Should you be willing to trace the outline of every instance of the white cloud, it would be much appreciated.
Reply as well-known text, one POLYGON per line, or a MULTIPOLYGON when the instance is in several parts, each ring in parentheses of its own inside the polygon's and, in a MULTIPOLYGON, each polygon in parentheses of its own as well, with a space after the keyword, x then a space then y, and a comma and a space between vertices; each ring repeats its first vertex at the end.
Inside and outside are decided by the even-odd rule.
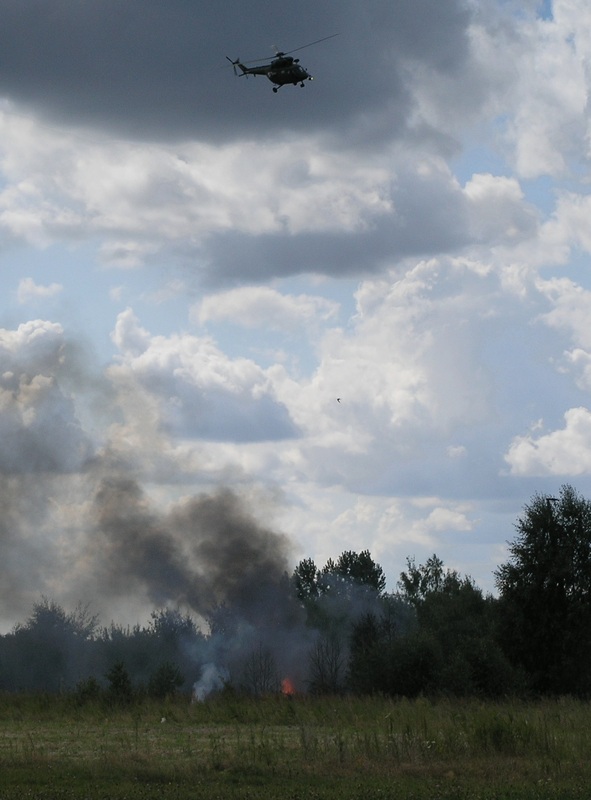
POLYGON ((159 425, 176 437, 239 441, 269 440, 293 436, 297 433, 284 405, 277 400, 269 374, 251 360, 243 358, 230 359, 207 337, 201 338, 186 334, 176 334, 170 337, 152 336, 141 326, 129 308, 118 317, 113 339, 121 351, 120 363, 109 370, 110 377, 129 394, 135 391, 149 396, 159 418, 159 425))
POLYGON ((63 291, 63 286, 57 283, 53 283, 49 285, 42 285, 36 284, 32 278, 28 277, 20 280, 17 291, 17 299, 20 304, 24 304, 32 302, 39 299, 49 298, 54 297, 63 291))
POLYGON ((568 278, 554 278, 549 280, 538 282, 538 289, 551 301, 553 307, 550 311, 541 315, 541 320, 551 327, 569 333, 576 344, 587 349, 591 350, 591 330, 589 324, 591 313, 591 291, 576 283, 568 278))
POLYGON ((207 296, 192 309, 192 315, 201 325, 211 321, 226 320, 249 328, 262 327, 274 330, 294 331, 300 326, 313 326, 317 323, 323 323, 335 318, 339 309, 338 304, 319 296, 303 295, 285 295, 269 287, 245 287, 207 296))
POLYGON ((20 325, 15 329, 0 329, 0 363, 3 367, 2 372, 9 368, 11 361, 17 361, 30 375, 46 370, 55 370, 62 357, 64 345, 64 331, 61 324, 42 320, 32 320, 20 325))
POLYGON ((105 240, 101 246, 102 259, 122 267, 136 267, 163 245, 183 238, 194 241, 217 231, 241 231, 251 233, 361 230, 372 224, 372 219, 391 210, 388 170, 363 159, 355 160, 323 149, 311 138, 294 154, 290 144, 249 141, 217 147, 189 142, 179 147, 144 145, 83 136, 40 125, 34 117, 20 114, 14 109, 0 109, 0 130, 3 136, 0 164, 7 185, 0 192, 0 226, 12 236, 40 246, 61 238, 101 235, 105 240))
POLYGON ((591 198, 586 194, 581 194, 570 191, 560 191, 558 195, 556 205, 551 218, 546 225, 546 238, 562 243, 562 246, 570 249, 581 248, 587 253, 591 253, 591 225, 589 220, 591 211, 591 198))
POLYGON ((538 19, 523 27, 510 46, 516 69, 512 103, 514 114, 509 126, 510 136, 515 149, 515 166, 521 176, 532 178, 542 175, 562 176, 569 168, 572 155, 580 151, 586 135, 586 114, 589 74, 586 66, 591 53, 590 40, 587 33, 591 20, 590 7, 582 0, 556 0, 553 5, 553 18, 546 20, 538 19))
POLYGON ((529 435, 515 437, 505 457, 505 461, 509 464, 511 474, 521 476, 567 475, 573 476, 591 473, 591 413, 586 407, 570 408, 564 415, 565 425, 563 429, 536 437, 529 435))
POLYGON ((341 152, 329 142, 301 134, 295 151, 290 140, 252 141, 216 146, 189 142, 174 147, 89 138, 41 125, 34 117, 0 109, 0 130, 4 138, 0 153, 0 167, 6 183, 0 194, 0 227, 9 238, 42 247, 57 241, 99 241, 98 258, 104 264, 132 270, 162 258, 164 253, 189 257, 213 284, 239 276, 240 281, 308 272, 342 275, 344 271, 376 271, 391 259, 415 253, 460 250, 470 243, 511 244, 533 235, 538 220, 514 179, 475 174, 463 189, 434 145, 391 147, 385 160, 370 151, 341 152))
POLYGON ((537 285, 539 290, 552 305, 551 310, 540 315, 540 319, 549 327, 567 334, 574 347, 564 352, 564 361, 566 368, 572 367, 576 374, 579 387, 587 391, 591 389, 591 333, 589 327, 589 321, 591 313, 591 292, 569 278, 554 278, 549 280, 539 280, 537 285))
POLYGON ((488 388, 485 376, 479 368, 476 341, 469 332, 476 321, 483 298, 473 294, 469 300, 454 284, 454 270, 448 263, 435 260, 418 263, 401 275, 394 274, 388 279, 363 281, 357 293, 357 311, 353 326, 346 332, 334 329, 328 333, 322 345, 321 361, 307 393, 315 392, 329 401, 335 396, 342 396, 344 414, 349 409, 364 410, 363 428, 376 431, 384 425, 402 435, 406 426, 422 428, 426 425, 441 430, 458 422, 478 419, 486 414, 488 388), (332 386, 332 391, 326 396, 323 386, 332 386))
POLYGON ((499 177, 488 174, 475 174, 465 187, 465 192, 470 204, 470 214, 472 226, 477 240, 485 242, 520 240, 525 235, 533 233, 535 229, 535 219, 530 205, 524 202, 523 192, 516 178, 499 177))

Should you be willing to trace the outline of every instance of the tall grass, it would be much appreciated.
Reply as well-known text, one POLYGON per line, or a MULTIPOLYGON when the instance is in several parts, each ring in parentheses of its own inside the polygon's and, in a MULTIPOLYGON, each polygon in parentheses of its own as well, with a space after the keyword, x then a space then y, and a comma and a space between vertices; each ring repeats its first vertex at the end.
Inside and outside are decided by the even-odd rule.
POLYGON ((116 797, 113 786, 126 786, 130 798, 138 787, 155 787, 176 787, 177 796, 201 797, 226 789, 224 798, 243 796, 236 786, 280 787, 291 794, 258 792, 258 797, 294 796, 312 784, 317 797, 330 797, 338 785, 358 785, 359 792, 346 797, 370 797, 394 786, 407 793, 400 797, 532 798, 583 797, 591 779, 588 755, 591 749, 591 708, 585 703, 568 699, 530 703, 517 702, 487 703, 468 701, 393 700, 380 698, 271 696, 257 699, 221 694, 201 704, 182 698, 159 702, 146 700, 126 708, 95 704, 76 705, 70 697, 0 696, 0 797, 17 797, 24 781, 40 787, 62 775, 63 788, 84 784, 87 797, 94 797, 92 787, 112 787, 102 795, 116 797))

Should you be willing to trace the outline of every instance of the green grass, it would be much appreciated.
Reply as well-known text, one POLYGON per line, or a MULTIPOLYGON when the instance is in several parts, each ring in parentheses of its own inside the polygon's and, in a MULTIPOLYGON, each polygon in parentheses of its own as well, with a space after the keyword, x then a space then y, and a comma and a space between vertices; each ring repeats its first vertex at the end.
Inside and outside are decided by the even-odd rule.
POLYGON ((93 800, 151 798, 262 798, 368 798, 403 798, 407 800, 461 800, 587 798, 591 784, 591 709, 588 704, 567 699, 540 703, 406 700, 356 698, 268 697, 255 700, 228 694, 194 705, 181 698, 166 702, 145 701, 126 709, 109 708, 101 704, 77 706, 70 697, 0 696, 0 800, 50 798, 93 800))

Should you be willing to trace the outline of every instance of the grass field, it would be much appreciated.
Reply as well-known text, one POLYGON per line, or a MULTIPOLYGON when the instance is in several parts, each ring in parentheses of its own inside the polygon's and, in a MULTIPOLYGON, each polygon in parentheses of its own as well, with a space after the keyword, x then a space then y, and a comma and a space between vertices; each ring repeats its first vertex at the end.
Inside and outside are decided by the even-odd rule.
POLYGON ((591 706, 570 699, 533 703, 482 703, 475 701, 397 701, 375 698, 327 698, 271 696, 255 700, 228 694, 197 704, 181 698, 165 702, 144 701, 122 710, 98 704, 78 707, 70 697, 0 696, 0 800, 47 798, 78 799, 201 798, 231 800, 235 798, 310 798, 399 798, 407 800, 466 799, 588 798, 591 793, 591 706))

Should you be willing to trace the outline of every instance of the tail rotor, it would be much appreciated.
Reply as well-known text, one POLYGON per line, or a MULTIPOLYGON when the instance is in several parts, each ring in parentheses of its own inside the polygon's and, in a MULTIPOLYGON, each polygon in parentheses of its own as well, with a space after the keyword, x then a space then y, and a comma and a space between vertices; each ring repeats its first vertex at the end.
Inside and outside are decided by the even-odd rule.
POLYGON ((238 74, 236 67, 236 66, 240 61, 239 57, 235 60, 233 60, 226 56, 226 59, 232 64, 234 75, 237 76, 238 74))

